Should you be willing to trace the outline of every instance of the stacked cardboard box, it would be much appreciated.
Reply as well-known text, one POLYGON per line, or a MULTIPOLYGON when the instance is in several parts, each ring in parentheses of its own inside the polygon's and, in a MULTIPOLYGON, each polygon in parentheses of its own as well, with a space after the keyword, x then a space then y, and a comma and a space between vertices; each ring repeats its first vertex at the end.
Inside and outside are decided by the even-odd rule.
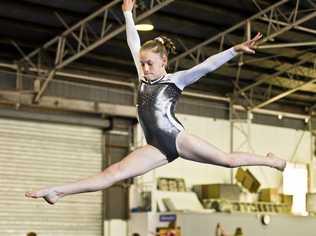
POLYGON ((243 170, 242 168, 238 168, 237 172, 235 177, 238 182, 245 188, 250 192, 252 193, 256 193, 258 190, 261 184, 260 183, 251 172, 247 169, 248 170, 243 170))
POLYGON ((234 184, 206 184, 204 185, 196 185, 193 187, 193 191, 197 193, 197 194, 200 199, 217 199, 219 198, 234 201, 239 201, 239 199, 241 191, 238 185, 234 184))
POLYGON ((162 236, 181 236, 181 229, 178 227, 174 229, 172 228, 158 228, 157 231, 157 235, 162 236))
POLYGON ((281 194, 283 193, 279 194, 280 195, 280 199, 281 203, 283 203, 291 207, 293 203, 293 195, 291 195, 281 194))
POLYGON ((260 201, 267 202, 280 203, 280 196, 277 188, 265 188, 260 190, 258 200, 260 201))
POLYGON ((293 196, 280 193, 278 193, 278 189, 276 188, 263 188, 265 189, 261 189, 259 193, 259 197, 258 200, 264 202, 279 203, 287 205, 290 209, 292 206, 293 200, 293 196))

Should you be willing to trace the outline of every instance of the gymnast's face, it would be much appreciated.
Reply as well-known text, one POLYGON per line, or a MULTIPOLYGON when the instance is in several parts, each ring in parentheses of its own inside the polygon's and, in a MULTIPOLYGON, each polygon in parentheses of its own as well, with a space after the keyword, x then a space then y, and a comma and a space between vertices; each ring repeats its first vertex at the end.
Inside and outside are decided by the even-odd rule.
POLYGON ((145 78, 149 80, 154 80, 166 74, 166 72, 165 67, 167 63, 167 59, 166 55, 162 56, 158 53, 154 52, 149 49, 145 49, 147 50, 141 50, 140 53, 140 61, 141 65, 144 75, 145 78))

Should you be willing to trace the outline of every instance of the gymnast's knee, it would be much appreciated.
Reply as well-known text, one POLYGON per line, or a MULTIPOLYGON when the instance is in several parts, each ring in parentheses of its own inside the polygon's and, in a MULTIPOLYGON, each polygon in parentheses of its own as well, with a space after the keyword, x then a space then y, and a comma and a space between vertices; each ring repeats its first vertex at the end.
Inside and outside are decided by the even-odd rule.
POLYGON ((121 180, 124 179, 124 171, 120 162, 116 162, 118 163, 115 163, 106 168, 102 173, 103 175, 108 177, 109 176, 116 182, 121 180))
POLYGON ((234 156, 234 153, 226 153, 225 156, 225 163, 226 163, 225 167, 232 168, 238 167, 238 164, 234 156))

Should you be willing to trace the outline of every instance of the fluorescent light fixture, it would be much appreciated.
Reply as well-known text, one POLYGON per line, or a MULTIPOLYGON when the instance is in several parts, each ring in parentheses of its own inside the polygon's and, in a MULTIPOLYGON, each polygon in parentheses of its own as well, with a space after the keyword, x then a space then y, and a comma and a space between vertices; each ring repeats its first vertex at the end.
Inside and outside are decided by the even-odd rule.
POLYGON ((144 21, 143 21, 136 25, 136 29, 139 31, 152 31, 154 28, 154 26, 150 20, 146 20, 144 21))

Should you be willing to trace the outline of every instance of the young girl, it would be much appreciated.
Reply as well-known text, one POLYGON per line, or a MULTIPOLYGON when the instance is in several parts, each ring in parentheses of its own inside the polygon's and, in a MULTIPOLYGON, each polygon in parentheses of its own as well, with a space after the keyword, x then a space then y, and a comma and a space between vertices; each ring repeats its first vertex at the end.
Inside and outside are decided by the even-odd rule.
POLYGON ((142 127, 148 144, 132 152, 121 161, 110 166, 95 176, 73 183, 26 193, 26 197, 38 198, 43 197, 48 203, 53 204, 60 198, 67 195, 102 190, 119 181, 140 175, 174 160, 179 156, 189 160, 232 168, 247 165, 257 165, 273 167, 281 171, 285 168, 286 162, 269 153, 265 157, 246 153, 226 153, 207 142, 186 132, 181 124, 176 118, 174 114, 176 103, 183 89, 196 81, 206 74, 216 69, 231 59, 239 52, 254 53, 253 47, 262 36, 259 32, 254 38, 208 58, 204 62, 189 69, 170 74, 166 72, 169 53, 175 50, 173 43, 167 37, 159 37, 147 42, 141 47, 139 37, 132 16, 132 10, 136 0, 124 0, 122 7, 126 22, 127 41, 136 66, 140 83, 138 91, 137 110, 140 123, 142 127))

